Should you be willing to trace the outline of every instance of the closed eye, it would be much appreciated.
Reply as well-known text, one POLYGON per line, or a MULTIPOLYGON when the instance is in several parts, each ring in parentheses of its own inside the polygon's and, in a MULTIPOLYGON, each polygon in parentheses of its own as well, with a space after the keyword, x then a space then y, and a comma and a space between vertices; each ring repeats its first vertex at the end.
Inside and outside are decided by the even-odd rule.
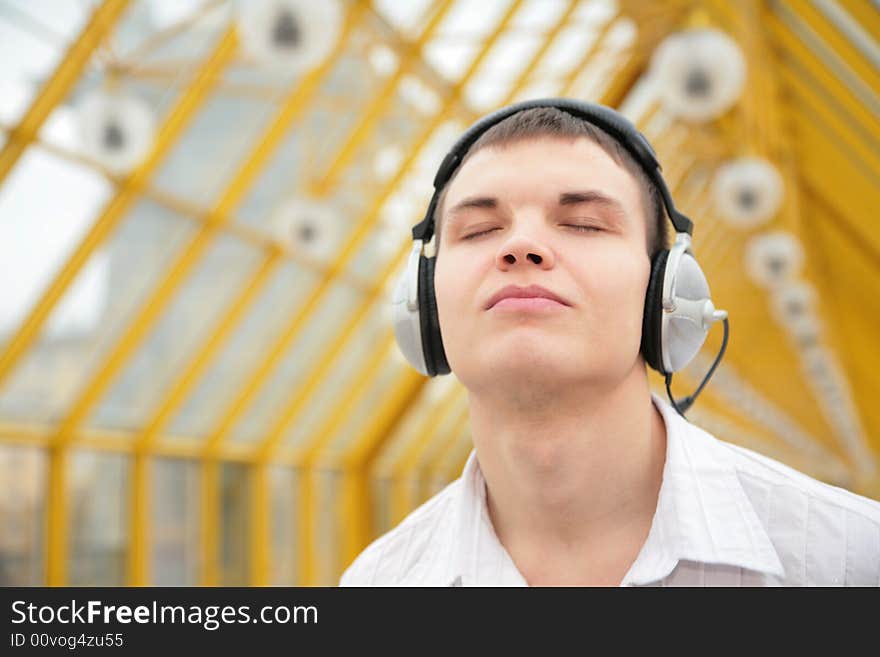
POLYGON ((483 235, 499 228, 494 227, 489 229, 470 234, 462 237, 463 240, 469 240, 481 235, 483 235))
MULTIPOLYGON (((571 224, 562 224, 562 226, 574 228, 581 232, 600 232, 603 230, 598 227, 589 225, 571 224)), ((500 228, 494 227, 483 231, 479 231, 462 237, 463 240, 469 240, 474 238, 491 232, 500 228)))
POLYGON ((574 224, 563 224, 566 226, 572 227, 584 232, 597 231, 597 232, 603 230, 600 228, 595 226, 574 224))

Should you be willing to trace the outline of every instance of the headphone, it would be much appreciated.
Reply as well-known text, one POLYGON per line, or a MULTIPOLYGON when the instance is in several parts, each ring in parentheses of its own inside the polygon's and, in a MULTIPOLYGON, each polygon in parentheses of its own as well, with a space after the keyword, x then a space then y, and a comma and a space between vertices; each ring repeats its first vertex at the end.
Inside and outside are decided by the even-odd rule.
POLYGON ((629 120, 614 110, 602 105, 564 98, 549 98, 516 103, 502 108, 480 119, 461 136, 444 158, 433 181, 434 191, 424 219, 412 228, 413 245, 409 253, 405 269, 395 285, 392 297, 394 331, 400 350, 411 365, 422 374, 430 377, 450 373, 441 335, 434 286, 435 257, 425 256, 424 247, 434 236, 434 216, 440 194, 462 162, 468 150, 488 129, 520 111, 535 108, 555 108, 600 128, 617 140, 634 158, 660 193, 666 212, 676 231, 674 242, 670 249, 661 249, 652 256, 651 269, 645 300, 640 352, 648 365, 665 377, 667 393, 674 408, 683 417, 717 367, 726 349, 729 332, 727 311, 715 309, 706 279, 694 255, 691 245, 693 222, 675 208, 655 152, 647 140, 629 120), (699 351, 712 325, 722 319, 724 327, 722 346, 711 368, 695 392, 682 400, 674 400, 670 388, 672 374, 686 366, 699 351))

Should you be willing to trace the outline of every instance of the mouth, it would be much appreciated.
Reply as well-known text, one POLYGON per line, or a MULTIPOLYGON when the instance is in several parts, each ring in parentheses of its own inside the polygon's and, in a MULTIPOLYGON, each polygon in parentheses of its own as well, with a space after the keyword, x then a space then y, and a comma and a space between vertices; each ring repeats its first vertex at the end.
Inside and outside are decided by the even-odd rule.
POLYGON ((541 297, 507 297, 494 304, 490 309, 495 312, 511 311, 518 312, 543 312, 556 310, 568 307, 552 299, 541 297))
POLYGON ((521 286, 509 285, 496 292, 487 303, 485 309, 540 310, 567 307, 572 305, 563 298, 550 290, 537 285, 521 286))

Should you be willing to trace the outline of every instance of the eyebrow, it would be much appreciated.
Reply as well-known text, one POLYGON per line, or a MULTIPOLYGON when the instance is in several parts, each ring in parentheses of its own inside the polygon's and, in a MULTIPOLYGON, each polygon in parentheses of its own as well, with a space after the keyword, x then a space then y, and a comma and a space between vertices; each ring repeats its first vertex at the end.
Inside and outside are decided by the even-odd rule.
MULTIPOLYGON (((626 215, 621 203, 617 199, 597 190, 568 191, 560 194, 558 200, 558 206, 568 206, 582 204, 594 204, 606 207, 621 219, 626 215)), ((482 196, 467 197, 449 209, 448 213, 450 217, 454 216, 467 209, 475 208, 484 209, 494 209, 498 207, 498 199, 494 197, 482 196)))
POLYGON ((625 216, 625 212, 621 203, 615 198, 607 195, 597 190, 584 190, 586 191, 565 192, 559 195, 559 205, 564 206, 585 203, 592 203, 606 207, 621 217, 625 216))
POLYGON ((449 209, 448 214, 453 216, 467 209, 473 208, 494 209, 498 206, 498 200, 493 197, 467 197, 449 209))

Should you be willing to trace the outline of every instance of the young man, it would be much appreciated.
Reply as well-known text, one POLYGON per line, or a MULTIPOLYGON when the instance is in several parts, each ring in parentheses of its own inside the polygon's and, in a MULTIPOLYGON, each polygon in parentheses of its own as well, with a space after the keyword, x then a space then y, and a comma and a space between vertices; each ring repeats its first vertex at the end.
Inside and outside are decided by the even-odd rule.
POLYGON ((642 352, 642 322, 653 254, 666 246, 666 220, 658 193, 635 158, 610 135, 573 114, 550 106, 520 110, 489 129, 471 146, 440 195, 434 219, 436 312, 448 365, 468 391, 473 449, 461 476, 367 548, 343 574, 341 585, 880 585, 880 503, 816 481, 773 460, 719 440, 686 421, 667 402, 650 391, 642 352))

